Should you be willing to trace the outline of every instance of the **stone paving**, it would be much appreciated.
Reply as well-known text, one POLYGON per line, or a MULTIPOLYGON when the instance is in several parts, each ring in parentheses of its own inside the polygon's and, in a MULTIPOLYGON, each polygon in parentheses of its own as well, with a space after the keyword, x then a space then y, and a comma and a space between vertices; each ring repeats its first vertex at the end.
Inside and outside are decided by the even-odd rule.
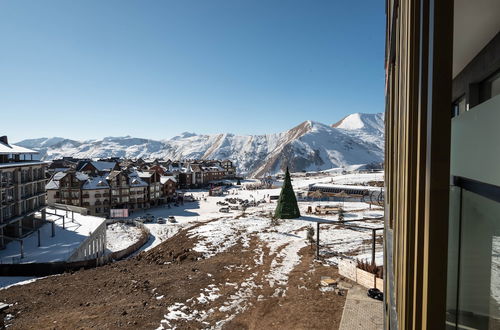
POLYGON ((361 286, 355 284, 352 288, 349 289, 347 295, 340 326, 340 330, 374 330, 383 329, 383 302, 371 298, 367 296, 367 289, 361 286))

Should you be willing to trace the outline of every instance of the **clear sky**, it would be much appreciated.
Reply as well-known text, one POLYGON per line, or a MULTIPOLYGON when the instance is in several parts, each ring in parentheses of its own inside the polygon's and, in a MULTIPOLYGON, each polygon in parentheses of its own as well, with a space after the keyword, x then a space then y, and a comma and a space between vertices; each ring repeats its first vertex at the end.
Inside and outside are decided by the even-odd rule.
POLYGON ((170 138, 182 132, 251 134, 272 133, 289 129, 305 120, 313 120, 331 124, 348 114, 356 112, 381 113, 384 109, 384 0, 245 0, 139 0, 135 1, 117 0, 0 0, 0 93, 1 135, 8 135, 11 142, 29 138, 59 136, 75 139, 85 139, 127 135, 156 139, 170 138))

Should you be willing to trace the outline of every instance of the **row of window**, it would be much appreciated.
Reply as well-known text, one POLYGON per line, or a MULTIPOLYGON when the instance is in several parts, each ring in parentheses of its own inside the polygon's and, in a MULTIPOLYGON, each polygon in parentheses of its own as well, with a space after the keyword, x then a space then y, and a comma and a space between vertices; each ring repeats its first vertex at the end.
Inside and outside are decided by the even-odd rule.
POLYGON ((452 104, 452 117, 457 116, 467 111, 471 108, 492 98, 500 94, 500 71, 499 71, 490 77, 478 84, 474 84, 470 86, 470 92, 478 93, 477 94, 478 103, 470 105, 471 101, 467 99, 466 95, 463 95, 456 100, 452 104))

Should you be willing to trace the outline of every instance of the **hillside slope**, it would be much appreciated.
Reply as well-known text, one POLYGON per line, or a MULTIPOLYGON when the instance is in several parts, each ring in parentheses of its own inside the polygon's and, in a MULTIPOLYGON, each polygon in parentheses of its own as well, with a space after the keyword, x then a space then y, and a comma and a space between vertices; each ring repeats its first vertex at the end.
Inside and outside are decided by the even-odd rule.
POLYGON ((287 131, 279 133, 262 135, 241 135, 227 134, 199 135, 192 133, 185 133, 168 140, 154 140, 130 137, 107 137, 101 140, 78 141, 61 138, 43 138, 20 141, 17 145, 38 150, 43 160, 50 160, 66 156, 85 158, 104 158, 108 157, 186 159, 200 158, 207 159, 230 159, 236 164, 239 173, 255 177, 280 172, 288 165, 291 171, 313 171, 359 164, 379 163, 383 161, 384 153, 384 127, 383 114, 351 114, 332 126, 312 121, 306 121, 287 131))

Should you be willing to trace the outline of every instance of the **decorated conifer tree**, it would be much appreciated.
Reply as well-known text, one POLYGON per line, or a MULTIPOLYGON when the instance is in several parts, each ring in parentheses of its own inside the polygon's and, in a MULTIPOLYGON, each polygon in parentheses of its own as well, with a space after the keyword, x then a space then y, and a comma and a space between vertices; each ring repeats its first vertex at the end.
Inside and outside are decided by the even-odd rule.
POLYGON ((282 219, 289 219, 296 218, 300 217, 300 213, 294 191, 292 185, 289 172, 288 167, 287 167, 284 181, 280 195, 275 212, 275 217, 282 219))

